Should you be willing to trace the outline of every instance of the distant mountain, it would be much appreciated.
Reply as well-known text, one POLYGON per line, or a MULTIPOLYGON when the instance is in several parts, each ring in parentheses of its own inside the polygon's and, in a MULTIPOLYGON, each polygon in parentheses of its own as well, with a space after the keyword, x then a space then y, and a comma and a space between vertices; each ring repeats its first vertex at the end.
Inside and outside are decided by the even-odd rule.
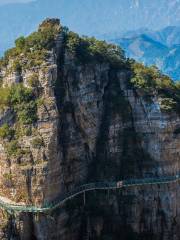
POLYGON ((154 65, 156 62, 157 58, 159 58, 162 54, 164 55, 168 54, 168 47, 152 39, 146 35, 144 34, 141 35, 133 38, 123 38, 115 41, 115 42, 124 48, 127 52, 128 56, 134 56, 137 60, 142 61, 144 58, 145 63, 149 64, 148 63, 150 60, 154 65), (147 63, 146 61, 147 59, 147 63))
POLYGON ((106 40, 112 42, 121 46, 125 51, 127 56, 136 60, 142 62, 147 65, 152 65, 154 64, 160 68, 164 72, 169 75, 175 80, 180 80, 180 27, 171 26, 173 27, 167 27, 159 31, 151 31, 147 29, 140 29, 136 31, 132 31, 121 34, 121 36, 114 38, 116 39, 111 39, 106 36, 106 40))
POLYGON ((147 34, 153 39, 160 42, 165 45, 170 46, 176 45, 180 44, 180 27, 174 26, 169 26, 165 28, 160 31, 150 32, 150 31, 145 34, 149 33, 147 34))
POLYGON ((175 80, 180 80, 180 45, 177 45, 175 46, 171 48, 170 47, 169 53, 166 57, 164 61, 162 70, 172 77, 175 80))
MULTIPOLYGON (((15 38, 21 35, 27 35, 35 29, 40 21, 47 17, 58 17, 62 20, 63 24, 68 26, 73 30, 81 34, 88 35, 101 36, 104 34, 110 34, 113 32, 120 32, 132 30, 136 30, 140 28, 159 29, 171 25, 180 25, 180 0, 104 0, 36 0, 23 5, 19 3, 13 4, 8 4, 0 6, 0 52, 12 45, 15 38)), ((163 36, 157 36, 157 38, 161 37, 163 40, 163 36)))

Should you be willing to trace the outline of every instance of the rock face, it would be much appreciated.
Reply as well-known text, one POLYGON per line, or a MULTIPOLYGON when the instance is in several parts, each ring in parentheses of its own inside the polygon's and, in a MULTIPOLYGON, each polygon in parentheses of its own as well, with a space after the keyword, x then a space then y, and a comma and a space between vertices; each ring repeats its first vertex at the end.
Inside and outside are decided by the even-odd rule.
MULTIPOLYGON (((49 58, 39 67, 21 71, 20 78, 23 84, 28 87, 27 78, 36 72, 41 90, 42 103, 38 105, 37 112, 38 119, 34 129, 36 137, 40 136, 44 143, 36 148, 33 144, 34 135, 21 137, 20 141, 22 149, 28 149, 28 154, 17 157, 8 157, 5 148, 5 140, 1 140, 0 151, 0 195, 5 196, 15 201, 41 206, 52 201, 62 194, 71 190, 80 185, 91 182, 106 181, 117 181, 121 179, 155 177, 175 175, 179 172, 180 146, 180 137, 179 133, 180 123, 179 115, 174 112, 168 113, 161 112, 158 96, 155 92, 151 97, 151 101, 147 101, 143 96, 141 91, 132 87, 129 83, 132 73, 128 67, 114 68, 107 62, 79 63, 74 55, 66 48, 64 38, 62 34, 58 36, 55 49, 49 52, 49 58)), ((94 191, 86 194, 86 202, 84 206, 82 194, 59 208, 47 214, 19 214, 11 215, 2 209, 0 213, 0 239, 44 240, 55 239, 68 240, 105 239, 122 240, 131 239, 176 240, 180 239, 180 194, 179 183, 170 183, 172 184, 142 186, 116 191, 94 191)), ((8 108, 2 115, 0 121, 1 125, 5 122, 14 124, 13 115, 8 108)), ((6 76, 3 81, 12 84, 18 75, 14 72, 11 77, 6 76)))

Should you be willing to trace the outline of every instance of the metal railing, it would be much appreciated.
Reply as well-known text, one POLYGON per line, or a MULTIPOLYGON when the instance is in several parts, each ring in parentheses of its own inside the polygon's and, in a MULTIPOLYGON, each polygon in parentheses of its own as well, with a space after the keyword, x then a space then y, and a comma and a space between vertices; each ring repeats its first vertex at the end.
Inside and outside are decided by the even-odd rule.
POLYGON ((154 178, 134 179, 123 180, 118 182, 97 182, 93 183, 85 184, 76 188, 72 191, 68 193, 66 193, 60 196, 56 199, 50 203, 43 204, 45 205, 41 207, 33 206, 23 205, 16 203, 10 203, 5 201, 0 199, 0 208, 4 209, 10 212, 24 212, 37 213, 41 213, 50 211, 59 207, 67 201, 85 192, 91 191, 94 190, 102 190, 126 188, 128 187, 139 186, 158 184, 165 184, 179 181, 180 179, 180 174, 173 176, 158 177, 154 178))

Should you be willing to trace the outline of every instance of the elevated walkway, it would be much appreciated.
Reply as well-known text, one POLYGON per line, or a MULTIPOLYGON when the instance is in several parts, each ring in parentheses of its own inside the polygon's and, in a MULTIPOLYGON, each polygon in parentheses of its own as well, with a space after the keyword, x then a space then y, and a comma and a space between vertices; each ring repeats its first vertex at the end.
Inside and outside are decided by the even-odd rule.
POLYGON ((91 183, 80 186, 76 188, 72 191, 63 195, 62 195, 52 202, 48 203, 41 207, 33 206, 26 205, 22 203, 16 203, 4 197, 0 196, 0 208, 5 210, 11 213, 11 212, 38 213, 45 213, 53 210, 59 207, 65 203, 67 201, 74 198, 76 196, 89 191, 98 190, 102 190, 121 189, 130 187, 141 186, 152 185, 165 184, 174 183, 179 181, 180 179, 180 174, 178 174, 174 176, 169 176, 154 178, 135 179, 131 179, 115 182, 99 182, 91 183))

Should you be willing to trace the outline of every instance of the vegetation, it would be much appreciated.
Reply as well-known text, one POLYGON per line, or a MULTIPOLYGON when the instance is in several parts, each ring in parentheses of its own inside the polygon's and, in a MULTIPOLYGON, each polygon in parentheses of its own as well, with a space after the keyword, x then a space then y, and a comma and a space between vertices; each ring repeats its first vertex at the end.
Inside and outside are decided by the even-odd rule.
POLYGON ((10 173, 5 173, 4 175, 3 173, 3 178, 6 180, 12 180, 12 174, 10 173))
POLYGON ((32 146, 35 148, 39 149, 44 146, 44 142, 42 138, 40 137, 38 137, 32 140, 32 146))
POLYGON ((1 86, 0 88, 0 109, 3 109, 9 105, 10 101, 9 97, 10 99, 10 88, 6 87, 2 88, 1 86))
POLYGON ((3 124, 0 128, 0 138, 5 139, 11 140, 14 136, 15 132, 8 124, 3 124))
POLYGON ((34 88, 38 88, 39 84, 39 77, 37 73, 33 73, 28 79, 28 83, 30 87, 34 88))
POLYGON ((112 44, 108 44, 104 41, 100 41, 95 39, 96 38, 81 37, 77 34, 68 30, 66 27, 61 27, 58 19, 46 19, 40 26, 37 32, 32 33, 31 35, 26 38, 22 36, 18 38, 15 42, 15 47, 6 51, 3 58, 0 61, 0 68, 8 65, 10 59, 13 60, 12 71, 22 72, 21 71, 23 67, 30 68, 36 66, 41 65, 48 55, 48 50, 51 50, 54 46, 56 37, 60 31, 63 31, 66 38, 66 46, 69 51, 76 56, 79 61, 84 63, 93 61, 108 62, 115 66, 120 66, 124 63, 125 59, 123 50, 119 47, 112 44))
POLYGON ((22 67, 19 61, 20 60, 15 60, 12 65, 12 71, 14 71, 20 73, 22 71, 22 67))
MULTIPOLYGON (((106 43, 105 41, 96 40, 95 38, 81 37, 65 28, 60 27, 58 20, 54 19, 55 20, 45 20, 40 26, 37 32, 32 33, 29 37, 20 37, 15 42, 15 47, 7 51, 4 56, 0 61, 0 68, 8 65, 11 66, 12 71, 20 72, 25 69, 41 65, 48 56, 48 51, 54 47, 56 37, 60 31, 64 31, 66 49, 77 59, 77 63, 83 64, 100 62, 101 63, 109 63, 112 68, 119 68, 131 69, 132 74, 131 83, 135 88, 140 89, 144 96, 158 94, 160 106, 163 111, 170 111, 175 110, 180 111, 180 83, 175 84, 168 76, 162 74, 155 66, 147 67, 134 61, 126 61, 123 50, 115 45, 106 43)), ((39 78, 38 73, 34 72, 28 79, 28 83, 31 88, 24 87, 23 84, 16 84, 9 87, 3 87, 0 85, 0 109, 10 108, 14 114, 15 122, 14 126, 12 127, 6 124, 0 127, 0 138, 10 141, 6 145, 7 152, 11 156, 16 156, 19 154, 24 154, 18 143, 19 136, 29 136, 32 134, 38 136, 37 134, 33 134, 33 128, 37 120, 37 110, 38 106, 44 105, 45 98, 44 100, 37 90, 39 87, 39 78)), ((123 119, 129 118, 129 107, 121 89, 118 89, 119 85, 116 75, 113 75, 114 71, 112 71, 111 82, 109 86, 112 90, 107 97, 109 109, 112 109, 111 113, 121 112, 123 119)), ((37 137, 32 140, 32 146, 37 149, 44 147, 44 142, 41 137, 37 137)), ((67 104, 66 109, 69 113, 72 107, 71 104, 67 104)), ((103 135, 100 141, 106 141, 106 135, 103 135)), ((74 81, 74 87, 78 87, 78 82, 74 81)), ((3 81, 0 77, 0 84, 3 81)))
POLYGON ((15 47, 10 49, 5 52, 4 56, 0 61, 0 67, 3 67, 8 65, 10 59, 14 59, 12 69, 14 71, 21 71, 22 67, 26 67, 27 68, 35 66, 41 65, 47 56, 48 54, 48 50, 51 50, 54 45, 54 40, 59 32, 60 30, 59 20, 53 19, 55 20, 52 20, 46 19, 40 26, 38 31, 33 33, 29 36, 25 38, 25 37, 22 36, 18 38, 15 42, 15 47))
POLYGON ((1 108, 7 106, 5 107, 10 107, 16 114, 18 121, 22 123, 23 124, 30 124, 34 123, 37 119, 36 113, 37 109, 37 105, 35 99, 35 97, 32 90, 25 87, 21 84, 16 84, 11 87, 3 88, 0 89, 0 104, 1 108))
POLYGON ((16 84, 11 87, 10 90, 10 94, 9 98, 10 102, 10 105, 13 106, 24 103, 27 103, 34 99, 34 96, 32 90, 23 86, 23 84, 19 83, 21 84, 16 84))
POLYGON ((143 64, 137 63, 134 61, 132 62, 131 63, 131 67, 133 72, 133 76, 131 80, 131 84, 138 89, 142 89, 146 96, 147 95, 151 95, 155 92, 157 93, 160 99, 160 105, 162 110, 166 111, 170 111, 175 110, 179 112, 180 110, 180 85, 178 82, 177 84, 172 81, 171 78, 166 75, 162 74, 157 67, 153 66, 149 67, 144 66, 143 64))
POLYGON ((20 137, 27 136, 31 136, 33 133, 33 127, 30 125, 24 125, 20 122, 16 122, 14 126, 15 131, 15 135, 16 139, 19 139, 20 137))
POLYGON ((8 144, 7 142, 6 149, 9 156, 17 156, 21 155, 21 149, 17 140, 14 140, 10 141, 8 144))
POLYGON ((9 188, 12 187, 12 182, 13 176, 10 172, 8 173, 4 173, 3 176, 3 180, 5 187, 9 188))
POLYGON ((32 89, 27 88, 22 85, 24 84, 16 84, 14 85, 6 88, 0 89, 0 104, 1 108, 2 106, 10 108, 14 114, 15 118, 15 123, 12 129, 8 124, 1 125, 0 130, 0 138, 9 140, 9 143, 5 144, 6 150, 9 156, 19 156, 23 154, 24 154, 21 148, 18 143, 18 138, 22 135, 28 135, 28 136, 32 134, 32 130, 31 125, 35 124, 37 120, 37 101, 32 89))
POLYGON ((16 107, 15 108, 17 115, 18 121, 23 124, 32 124, 36 122, 37 118, 36 112, 37 110, 36 102, 35 101, 31 101, 27 103, 26 102, 21 104, 20 104, 16 107))
POLYGON ((170 78, 170 77, 167 76, 162 74, 156 66, 147 67, 142 64, 136 62, 132 64, 132 67, 134 75, 131 81, 137 88, 143 89, 148 91, 150 90, 159 89, 170 88, 174 88, 174 84, 170 78))
POLYGON ((119 47, 115 45, 111 44, 108 44, 104 41, 100 41, 94 38, 82 37, 75 33, 71 31, 67 33, 66 45, 69 51, 77 57, 80 62, 84 63, 92 61, 108 62, 115 66, 119 66, 123 63, 125 59, 123 50, 119 47))

